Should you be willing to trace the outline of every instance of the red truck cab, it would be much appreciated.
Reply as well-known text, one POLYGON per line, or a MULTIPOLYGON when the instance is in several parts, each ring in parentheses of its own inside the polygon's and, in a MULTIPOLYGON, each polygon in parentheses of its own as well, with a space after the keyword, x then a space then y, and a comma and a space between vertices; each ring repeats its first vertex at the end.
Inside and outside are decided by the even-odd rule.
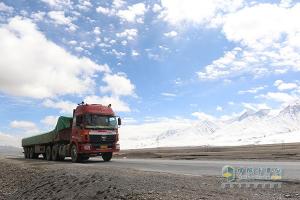
POLYGON ((69 150, 73 162, 78 162, 87 159, 92 156, 101 155, 104 161, 109 161, 112 157, 113 152, 117 152, 120 150, 118 129, 121 124, 121 119, 115 115, 110 105, 106 106, 99 104, 85 104, 83 103, 78 105, 76 109, 73 110, 73 117, 69 150))

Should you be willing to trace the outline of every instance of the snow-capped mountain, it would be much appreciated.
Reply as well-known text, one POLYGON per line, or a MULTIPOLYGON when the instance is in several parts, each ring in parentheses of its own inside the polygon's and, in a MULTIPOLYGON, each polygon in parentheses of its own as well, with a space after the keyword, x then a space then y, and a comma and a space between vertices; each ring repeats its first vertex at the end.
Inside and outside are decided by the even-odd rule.
POLYGON ((133 131, 137 131, 139 133, 134 135, 127 134, 129 130, 125 131, 124 136, 121 132, 121 141, 123 145, 123 148, 142 148, 151 147, 174 146, 185 146, 208 145, 234 145, 255 144, 272 143, 293 142, 300 141, 300 102, 295 102, 281 110, 278 115, 271 115, 271 110, 265 109, 259 110, 257 111, 249 110, 237 117, 225 122, 219 121, 214 121, 202 120, 196 121, 190 120, 179 121, 166 121, 162 123, 151 124, 157 128, 152 131, 145 134, 143 130, 147 128, 136 125, 133 131))
POLYGON ((288 106, 279 113, 278 117, 280 117, 282 119, 290 121, 299 121, 300 119, 300 103, 299 101, 293 104, 288 106))

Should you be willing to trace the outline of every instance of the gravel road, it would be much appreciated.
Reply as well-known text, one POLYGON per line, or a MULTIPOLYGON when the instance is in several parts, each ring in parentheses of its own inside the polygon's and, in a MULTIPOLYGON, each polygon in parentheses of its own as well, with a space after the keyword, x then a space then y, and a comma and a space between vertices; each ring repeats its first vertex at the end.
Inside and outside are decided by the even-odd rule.
POLYGON ((294 182, 284 182, 281 189, 251 189, 247 188, 221 189, 221 183, 225 181, 222 177, 210 176, 196 176, 180 175, 165 173, 142 171, 111 166, 104 166, 104 162, 96 162, 97 166, 92 166, 86 167, 91 163, 76 164, 74 165, 69 162, 50 162, 39 160, 26 160, 19 158, 8 158, 0 157, 0 199, 94 199, 194 199, 300 199, 300 183, 294 182))

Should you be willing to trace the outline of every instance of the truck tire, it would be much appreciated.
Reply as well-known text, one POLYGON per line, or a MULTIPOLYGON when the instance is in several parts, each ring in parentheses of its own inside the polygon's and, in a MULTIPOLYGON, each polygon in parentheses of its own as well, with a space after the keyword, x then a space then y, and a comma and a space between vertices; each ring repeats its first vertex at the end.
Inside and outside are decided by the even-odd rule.
POLYGON ((78 155, 78 151, 76 145, 72 145, 71 150, 71 154, 72 162, 81 162, 81 158, 79 154, 78 155))
POLYGON ((24 151, 24 158, 27 159, 28 157, 27 152, 27 148, 25 146, 24 151))
POLYGON ((58 151, 59 159, 60 161, 64 161, 64 160, 66 156, 66 149, 64 148, 66 148, 64 144, 63 144, 59 146, 58 147, 58 151))
POLYGON ((46 160, 51 161, 52 159, 52 149, 50 145, 46 147, 46 160))
POLYGON ((58 145, 54 145, 52 148, 52 160, 55 161, 59 161, 58 149, 58 145))
POLYGON ((30 159, 34 159, 35 155, 34 156, 34 151, 33 147, 30 147, 29 150, 29 157, 30 159))
POLYGON ((26 147, 26 156, 28 160, 30 157, 29 153, 29 149, 30 148, 26 147))
POLYGON ((112 157, 112 152, 105 152, 107 153, 103 153, 102 156, 103 160, 106 162, 110 161, 112 157))

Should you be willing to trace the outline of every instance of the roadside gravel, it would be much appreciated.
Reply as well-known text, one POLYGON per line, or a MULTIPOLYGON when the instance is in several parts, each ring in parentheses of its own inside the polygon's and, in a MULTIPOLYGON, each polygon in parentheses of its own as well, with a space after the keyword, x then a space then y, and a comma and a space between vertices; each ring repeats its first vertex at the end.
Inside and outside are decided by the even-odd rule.
MULTIPOLYGON (((116 167, 85 168, 90 163, 80 164, 72 164, 68 161, 64 162, 50 162, 39 160, 26 160, 19 158, 0 158, 0 199, 6 200, 15 199, 84 199, 158 199, 233 199, 300 199, 300 183, 283 183, 282 189, 222 189, 221 184, 225 180, 220 177, 203 176, 199 177, 195 176, 188 176, 163 173, 139 171, 130 169, 123 169, 116 167)), ((97 164, 101 165, 102 161, 97 164)))

